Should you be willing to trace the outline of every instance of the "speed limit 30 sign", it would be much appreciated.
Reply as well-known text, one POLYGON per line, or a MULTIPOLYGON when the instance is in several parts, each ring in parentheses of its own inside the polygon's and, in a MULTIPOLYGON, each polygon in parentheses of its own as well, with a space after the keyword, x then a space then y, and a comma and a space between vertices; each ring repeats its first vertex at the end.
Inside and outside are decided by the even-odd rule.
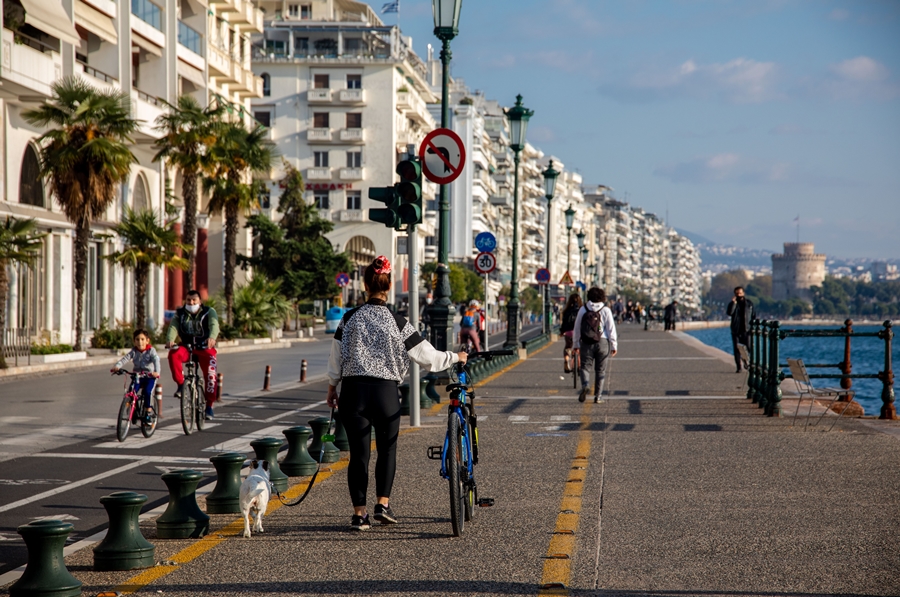
POLYGON ((496 259, 493 253, 487 252, 483 252, 478 254, 475 260, 475 268, 478 273, 486 275, 495 270, 497 264, 496 259))

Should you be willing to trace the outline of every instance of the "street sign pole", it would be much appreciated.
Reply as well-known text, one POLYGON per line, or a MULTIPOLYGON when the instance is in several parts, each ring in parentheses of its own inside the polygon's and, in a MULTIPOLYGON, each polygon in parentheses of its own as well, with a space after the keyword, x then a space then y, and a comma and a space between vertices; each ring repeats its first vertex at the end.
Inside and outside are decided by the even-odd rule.
POLYGON ((488 280, 489 274, 484 274, 484 294, 485 332, 484 350, 489 352, 489 336, 490 332, 489 323, 488 294, 488 280))
MULTIPOLYGON (((410 277, 409 284, 409 321, 416 333, 420 333, 418 328, 419 312, 418 280, 417 233, 414 224, 409 224, 408 229, 408 257, 410 277)), ((409 391, 410 407, 410 427, 420 427, 420 374, 419 365, 413 361, 410 367, 410 387, 409 391)))

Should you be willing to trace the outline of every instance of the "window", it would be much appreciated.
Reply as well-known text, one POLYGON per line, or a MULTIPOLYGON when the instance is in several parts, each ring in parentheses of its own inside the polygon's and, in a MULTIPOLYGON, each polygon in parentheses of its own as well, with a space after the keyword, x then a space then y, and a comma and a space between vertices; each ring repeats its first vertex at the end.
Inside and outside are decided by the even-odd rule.
POLYGON ((357 129, 362 128, 362 113, 346 113, 346 129, 357 129))
POLYGON ((346 196, 346 208, 349 210, 361 210, 361 191, 347 191, 346 196))
POLYGON ((148 0, 131 0, 131 12, 140 19, 147 23, 158 30, 161 30, 161 8, 154 4, 148 0))
POLYGON ((437 200, 431 199, 427 200, 426 201, 426 211, 437 211, 438 207, 438 203, 437 200))
POLYGON ((271 95, 271 79, 269 73, 263 73, 261 76, 263 87, 263 96, 268 97, 271 95))
MULTIPOLYGON (((263 186, 259 190, 258 197, 257 197, 260 209, 267 210, 271 208, 271 198, 270 191, 268 187, 263 186)), ((254 248, 257 246, 254 244, 254 248)))
POLYGON ((330 87, 330 82, 328 74, 315 74, 314 77, 314 89, 326 89, 330 87))
POLYGON ((329 167, 328 151, 315 151, 314 154, 314 167, 321 168, 329 167))
POLYGON ((285 42, 280 40, 265 40, 266 53, 281 56, 285 55, 285 42))
POLYGON ((312 5, 306 4, 300 6, 300 18, 304 20, 308 20, 312 18, 312 5))
POLYGON ((360 168, 361 164, 362 152, 358 151, 351 152, 346 152, 346 168, 360 168))
POLYGON ((38 157, 34 149, 31 145, 27 145, 25 149, 20 175, 19 194, 19 202, 25 204, 40 207, 44 207, 44 197, 38 157))
POLYGON ((329 191, 314 191, 314 203, 318 209, 330 209, 329 191))
POLYGON ((357 74, 358 75, 349 74, 351 75, 347 75, 347 89, 361 89, 361 84, 362 76, 357 74))
POLYGON ((309 39, 304 37, 296 37, 294 47, 295 55, 302 56, 308 55, 309 51, 309 39))
POLYGON ((201 34, 181 21, 179 19, 178 24, 177 33, 178 43, 182 45, 191 51, 201 56, 203 55, 203 43, 201 34))
POLYGON ((436 246, 436 237, 432 236, 427 236, 425 239, 425 245, 428 246, 436 246))
POLYGON ((136 212, 142 212, 150 209, 150 204, 149 200, 146 179, 142 173, 141 173, 136 177, 133 191, 132 204, 132 209, 136 212))
POLYGON ((358 38, 344 38, 344 54, 355 55, 360 55, 364 54, 365 46, 362 39, 358 38))
POLYGON ((314 123, 313 124, 314 128, 329 128, 329 113, 325 112, 326 113, 313 113, 313 119, 314 123))
POLYGON ((254 117, 257 122, 261 125, 267 128, 271 128, 271 115, 270 111, 254 111, 254 117))
POLYGON ((289 16, 295 18, 299 17, 299 5, 295 4, 289 4, 288 7, 288 12, 289 16))

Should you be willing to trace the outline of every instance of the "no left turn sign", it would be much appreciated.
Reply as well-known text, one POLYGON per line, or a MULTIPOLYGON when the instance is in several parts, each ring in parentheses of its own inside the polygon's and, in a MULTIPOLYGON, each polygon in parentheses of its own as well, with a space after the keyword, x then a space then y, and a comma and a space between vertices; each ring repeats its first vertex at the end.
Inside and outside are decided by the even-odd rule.
POLYGON ((461 174, 465 161, 465 148, 461 139, 456 133, 449 129, 439 128, 428 134, 423 141, 419 150, 419 156, 423 165, 423 174, 431 181, 438 184, 447 184, 453 181, 461 174))

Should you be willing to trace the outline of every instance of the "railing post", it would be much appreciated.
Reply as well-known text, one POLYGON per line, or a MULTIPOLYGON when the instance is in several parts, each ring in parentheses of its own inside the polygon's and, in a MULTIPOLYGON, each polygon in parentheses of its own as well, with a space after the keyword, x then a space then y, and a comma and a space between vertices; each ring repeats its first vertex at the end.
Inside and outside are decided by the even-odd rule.
POLYGON ((755 403, 757 400, 755 393, 755 388, 758 363, 758 348, 759 342, 758 335, 759 320, 754 318, 751 322, 749 337, 750 344, 748 348, 750 358, 747 383, 748 384, 747 397, 755 403))
POLYGON ((779 362, 779 343, 781 338, 780 323, 776 320, 771 323, 770 336, 771 347, 769 356, 771 364, 769 394, 765 411, 768 416, 781 417, 781 403, 782 392, 780 386, 783 376, 779 362))
POLYGON ((894 383, 894 375, 892 369, 892 343, 893 333, 891 320, 886 320, 883 325, 885 329, 878 333, 885 343, 885 359, 884 370, 878 373, 878 378, 883 382, 883 388, 881 397, 883 402, 879 418, 893 420, 897 419, 896 408, 894 402, 895 397, 893 385, 894 383))
MULTIPOLYGON (((851 319, 847 319, 844 323, 844 327, 840 331, 846 333, 844 347, 844 357, 840 369, 843 375, 850 375, 852 370, 851 355, 851 335, 853 332, 853 323, 851 319)), ((840 381, 840 385, 842 389, 847 390, 851 389, 852 385, 852 379, 843 377, 840 381)), ((841 396, 840 401, 850 401, 850 396, 841 396)))
POLYGON ((760 342, 761 360, 761 368, 757 382, 757 404, 759 408, 765 409, 767 402, 770 367, 769 356, 770 352, 769 331, 769 323, 766 319, 761 322, 760 342))

